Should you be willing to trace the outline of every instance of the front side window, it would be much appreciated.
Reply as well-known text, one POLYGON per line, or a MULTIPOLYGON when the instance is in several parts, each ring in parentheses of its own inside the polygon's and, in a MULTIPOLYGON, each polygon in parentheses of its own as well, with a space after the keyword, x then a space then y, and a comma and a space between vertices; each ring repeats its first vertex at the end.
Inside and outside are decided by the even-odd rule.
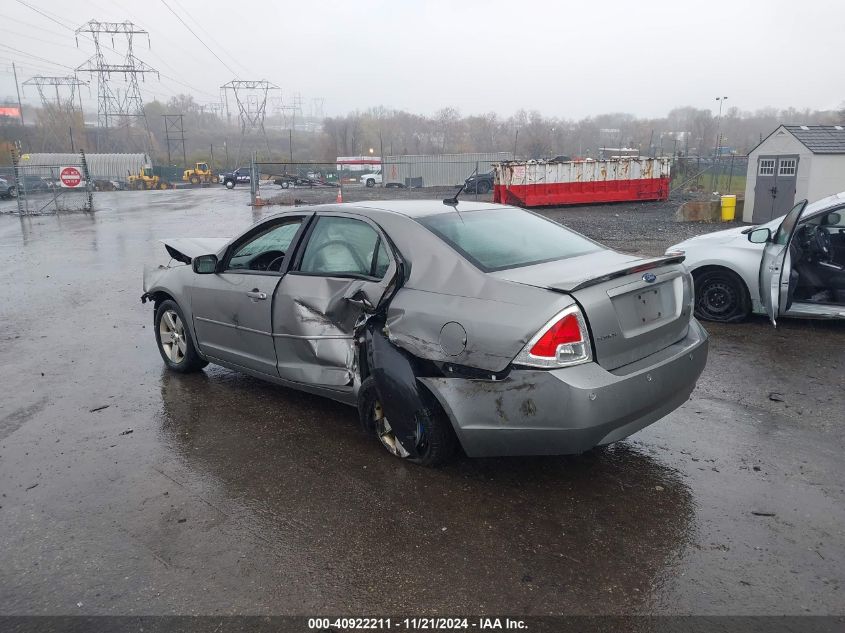
POLYGON ((352 218, 326 216, 320 217, 311 235, 303 254, 299 270, 304 273, 332 276, 349 276, 375 278, 382 278, 387 270, 390 261, 379 234, 368 223, 352 218))
POLYGON ((264 231, 254 236, 236 248, 228 263, 227 270, 236 270, 279 271, 290 245, 302 222, 302 218, 295 218, 276 224, 264 231))
POLYGON ((474 211, 461 213, 457 211, 418 218, 419 222, 459 252, 472 263, 485 272, 490 272, 567 258, 601 250, 599 245, 553 221, 519 209, 508 208, 474 211))

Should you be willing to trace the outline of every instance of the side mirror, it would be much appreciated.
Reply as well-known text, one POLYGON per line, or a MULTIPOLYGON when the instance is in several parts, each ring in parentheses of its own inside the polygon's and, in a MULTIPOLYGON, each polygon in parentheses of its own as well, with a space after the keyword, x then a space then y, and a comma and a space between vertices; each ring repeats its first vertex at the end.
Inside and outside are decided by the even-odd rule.
POLYGON ((204 255, 193 258, 192 263, 193 271, 198 274, 212 274, 217 271, 218 259, 216 255, 212 254, 208 255, 204 255))
POLYGON ((373 312, 375 308, 367 296, 363 289, 359 289, 353 293, 352 296, 347 298, 348 302, 358 305, 366 312, 373 312))
POLYGON ((770 229, 763 227, 765 228, 758 228, 748 233, 747 238, 749 242, 754 243, 762 244, 771 241, 772 235, 770 229))

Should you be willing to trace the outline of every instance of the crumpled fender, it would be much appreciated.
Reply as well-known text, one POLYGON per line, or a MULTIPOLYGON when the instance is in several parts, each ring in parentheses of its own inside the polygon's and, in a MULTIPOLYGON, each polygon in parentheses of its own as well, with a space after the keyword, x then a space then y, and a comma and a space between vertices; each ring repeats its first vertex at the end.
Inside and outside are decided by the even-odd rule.
POLYGON ((364 333, 367 355, 367 362, 370 373, 375 379, 384 413, 390 423, 396 437, 411 457, 418 457, 417 447, 424 423, 430 415, 430 405, 427 394, 417 380, 416 361, 410 354, 392 344, 383 332, 384 324, 383 319, 373 318, 367 322, 364 333))

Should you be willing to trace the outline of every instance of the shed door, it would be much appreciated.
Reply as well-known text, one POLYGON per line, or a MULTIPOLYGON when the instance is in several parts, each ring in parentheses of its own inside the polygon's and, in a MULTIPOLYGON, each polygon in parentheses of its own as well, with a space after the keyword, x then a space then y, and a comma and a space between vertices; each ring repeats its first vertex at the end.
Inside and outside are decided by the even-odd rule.
POLYGON ((786 214, 794 205, 796 191, 798 160, 798 155, 782 155, 778 156, 758 156, 757 173, 755 184, 755 197, 752 221, 756 223, 764 223, 775 218, 786 214))

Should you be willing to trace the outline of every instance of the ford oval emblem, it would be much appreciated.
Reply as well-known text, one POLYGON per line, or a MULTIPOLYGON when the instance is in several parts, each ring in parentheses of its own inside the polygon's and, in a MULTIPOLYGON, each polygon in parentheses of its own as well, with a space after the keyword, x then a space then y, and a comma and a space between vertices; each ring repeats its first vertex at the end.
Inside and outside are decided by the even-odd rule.
POLYGON ((642 275, 642 279, 647 283, 651 283, 655 282, 657 278, 656 275, 650 272, 647 272, 642 275))

